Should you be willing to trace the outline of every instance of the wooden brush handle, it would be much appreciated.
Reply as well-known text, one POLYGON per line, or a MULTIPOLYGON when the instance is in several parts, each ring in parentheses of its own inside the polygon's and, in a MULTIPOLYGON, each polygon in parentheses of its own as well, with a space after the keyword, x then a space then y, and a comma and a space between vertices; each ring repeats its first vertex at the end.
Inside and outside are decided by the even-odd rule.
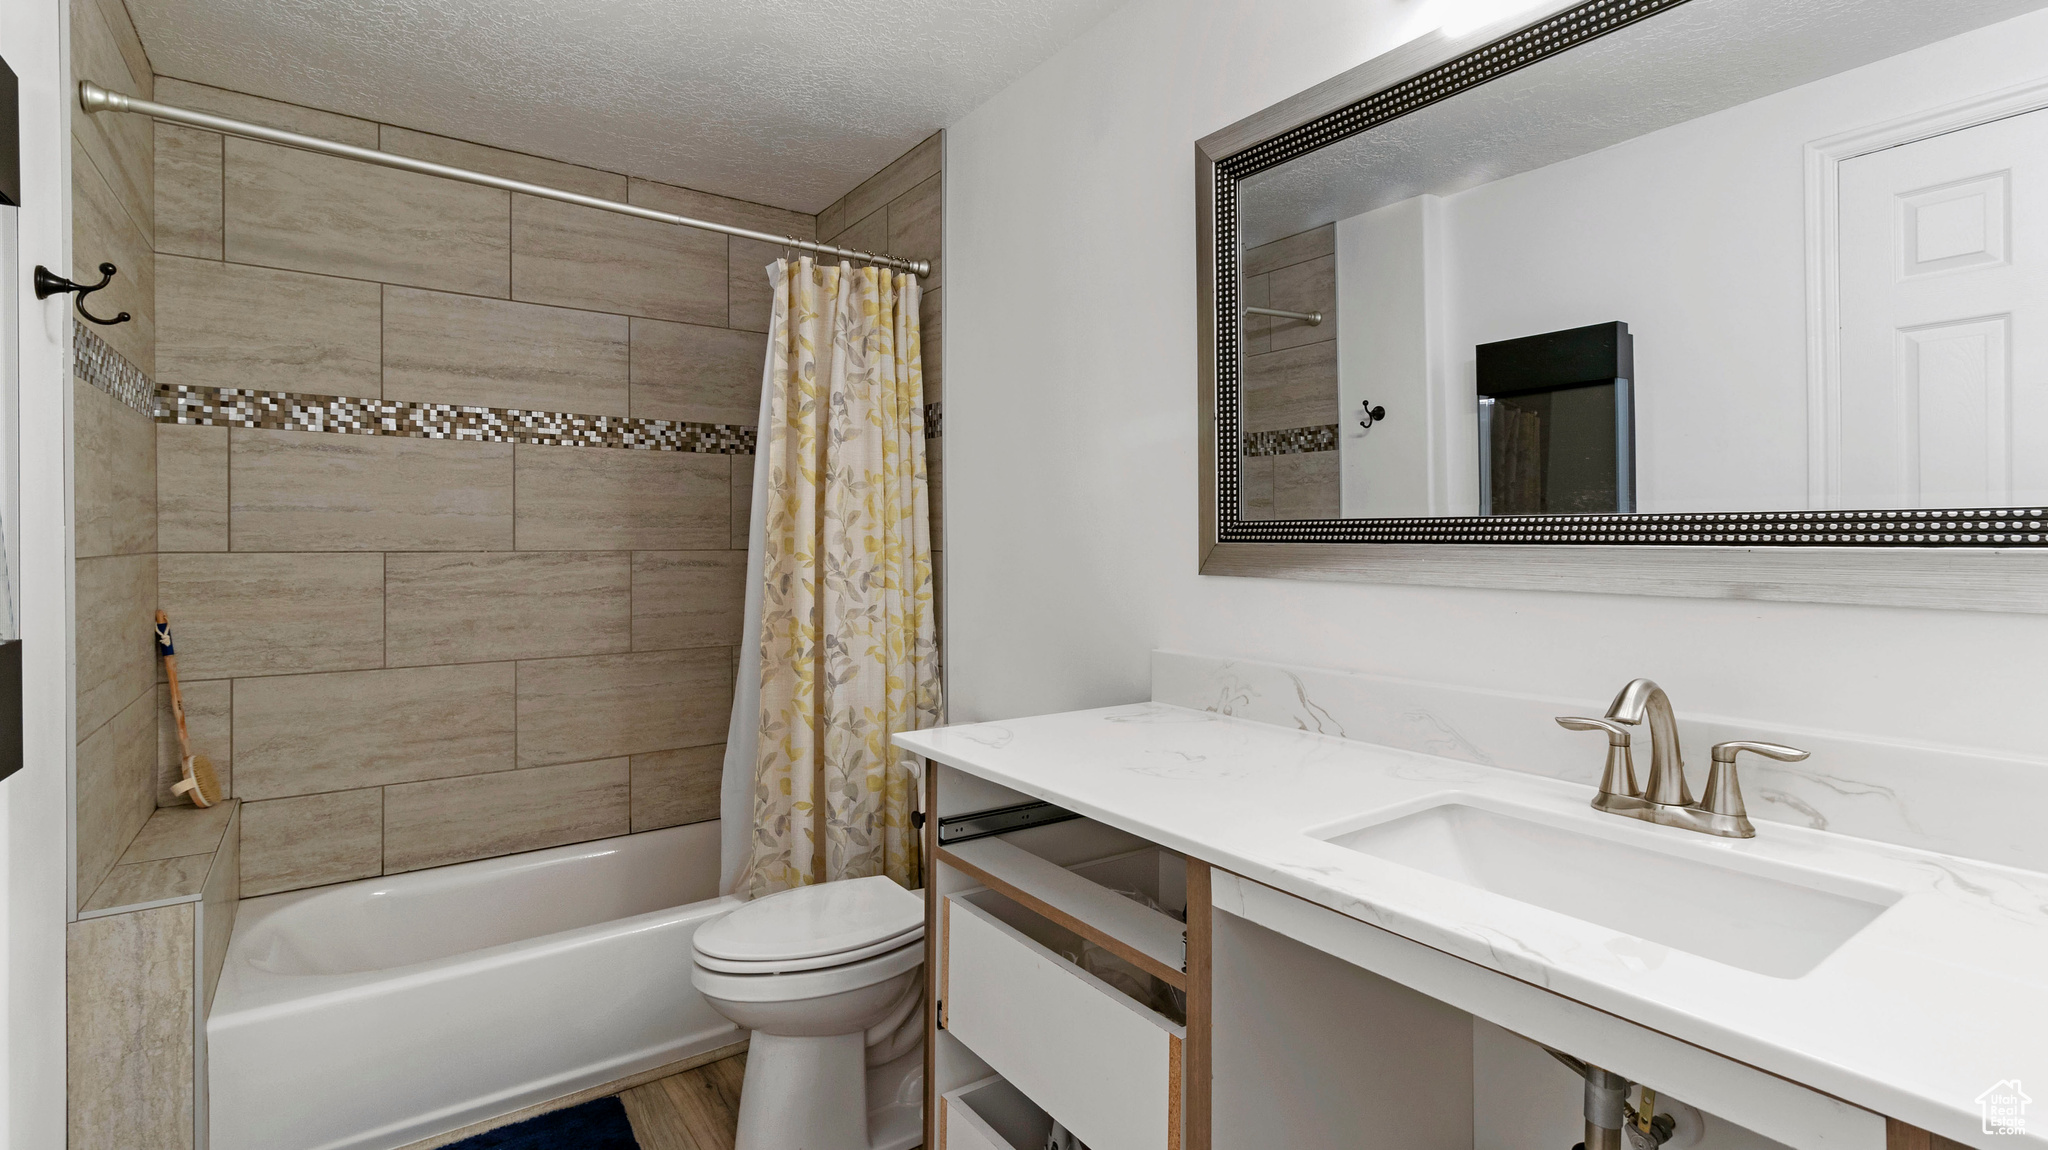
POLYGON ((177 672, 176 657, 166 614, 160 609, 155 612, 156 639, 162 651, 169 688, 172 708, 180 745, 181 757, 185 759, 191 758, 185 715, 177 672))

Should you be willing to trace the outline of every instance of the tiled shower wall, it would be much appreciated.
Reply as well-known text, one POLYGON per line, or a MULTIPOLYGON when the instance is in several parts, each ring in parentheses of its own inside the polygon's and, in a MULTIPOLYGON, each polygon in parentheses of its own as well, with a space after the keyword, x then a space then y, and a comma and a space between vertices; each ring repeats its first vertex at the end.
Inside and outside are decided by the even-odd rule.
MULTIPOLYGON (((87 307, 100 316, 129 311, 131 322, 88 329, 105 341, 99 354, 89 355, 89 339, 80 341, 73 395, 74 604, 76 625, 76 887, 80 904, 92 895, 155 807, 156 677, 151 615, 156 605, 157 549, 155 435, 145 377, 155 366, 153 143, 149 122, 138 117, 72 116, 72 278, 97 283, 102 261, 119 268, 111 286, 90 296, 87 307)), ((120 0, 74 0, 70 9, 73 72, 112 89, 147 98, 154 88, 149 63, 120 0)))
MULTIPOLYGON (((256 895, 714 818, 740 629, 754 421, 771 296, 763 270, 780 248, 168 125, 156 125, 158 382, 180 422, 158 424, 159 599, 176 627, 193 736, 242 798, 242 894, 256 895), (424 437, 462 424, 466 438, 424 437)), ((772 232, 815 236, 814 217, 158 77, 159 101, 772 232)), ((937 228, 894 236, 887 251, 936 258, 937 228)), ((161 772, 172 763, 166 722, 161 772)))
POLYGON ((1321 325, 1264 316, 1245 316, 1244 442, 1240 462, 1242 517, 1247 520, 1333 518, 1340 514, 1338 345, 1334 225, 1326 225, 1245 251, 1242 261, 1245 305, 1323 314, 1321 325))

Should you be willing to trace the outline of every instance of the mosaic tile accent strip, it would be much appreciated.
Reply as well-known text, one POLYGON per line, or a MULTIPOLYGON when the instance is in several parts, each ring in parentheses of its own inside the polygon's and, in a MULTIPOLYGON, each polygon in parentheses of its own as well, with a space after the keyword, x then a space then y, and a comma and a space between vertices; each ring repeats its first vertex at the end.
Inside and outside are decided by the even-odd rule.
POLYGON ((147 374, 123 357, 83 322, 74 317, 73 372, 75 377, 106 392, 125 405, 145 415, 154 415, 156 410, 156 386, 147 374))
POLYGON ((1242 455, 1248 457, 1274 456, 1338 450, 1338 425, 1333 423, 1279 430, 1247 433, 1243 438, 1242 455))
POLYGON ((156 419, 164 423, 557 446, 595 447, 716 454, 753 454, 757 430, 751 426, 688 422, 610 415, 591 415, 182 385, 157 385, 156 419))
POLYGON ((941 424, 943 411, 942 404, 937 402, 925 404, 923 414, 924 435, 928 440, 942 437, 942 429, 941 424))

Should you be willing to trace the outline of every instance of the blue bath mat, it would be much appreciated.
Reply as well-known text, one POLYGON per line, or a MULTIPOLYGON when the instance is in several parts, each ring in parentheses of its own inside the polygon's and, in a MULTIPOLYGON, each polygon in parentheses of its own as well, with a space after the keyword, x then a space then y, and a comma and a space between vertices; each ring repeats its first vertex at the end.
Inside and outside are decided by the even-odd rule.
POLYGON ((617 1097, 612 1096, 555 1111, 478 1135, 450 1145, 444 1150, 639 1150, 626 1111, 617 1097))

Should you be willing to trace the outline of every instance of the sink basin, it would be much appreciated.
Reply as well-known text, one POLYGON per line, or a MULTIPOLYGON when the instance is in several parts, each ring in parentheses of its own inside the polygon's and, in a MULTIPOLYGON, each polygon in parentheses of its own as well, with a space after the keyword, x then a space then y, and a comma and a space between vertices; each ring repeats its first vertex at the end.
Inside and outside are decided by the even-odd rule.
MULTIPOLYGON (((1850 880, 1816 875, 1745 858, 1735 867, 1686 854, 1679 842, 1669 851, 1563 827, 1463 801, 1449 800, 1358 829, 1316 836, 1332 844, 1755 973, 1792 980, 1806 974, 1899 899, 1900 893, 1850 880)), ((1694 834, 1651 828, 1653 836, 1694 834)))

